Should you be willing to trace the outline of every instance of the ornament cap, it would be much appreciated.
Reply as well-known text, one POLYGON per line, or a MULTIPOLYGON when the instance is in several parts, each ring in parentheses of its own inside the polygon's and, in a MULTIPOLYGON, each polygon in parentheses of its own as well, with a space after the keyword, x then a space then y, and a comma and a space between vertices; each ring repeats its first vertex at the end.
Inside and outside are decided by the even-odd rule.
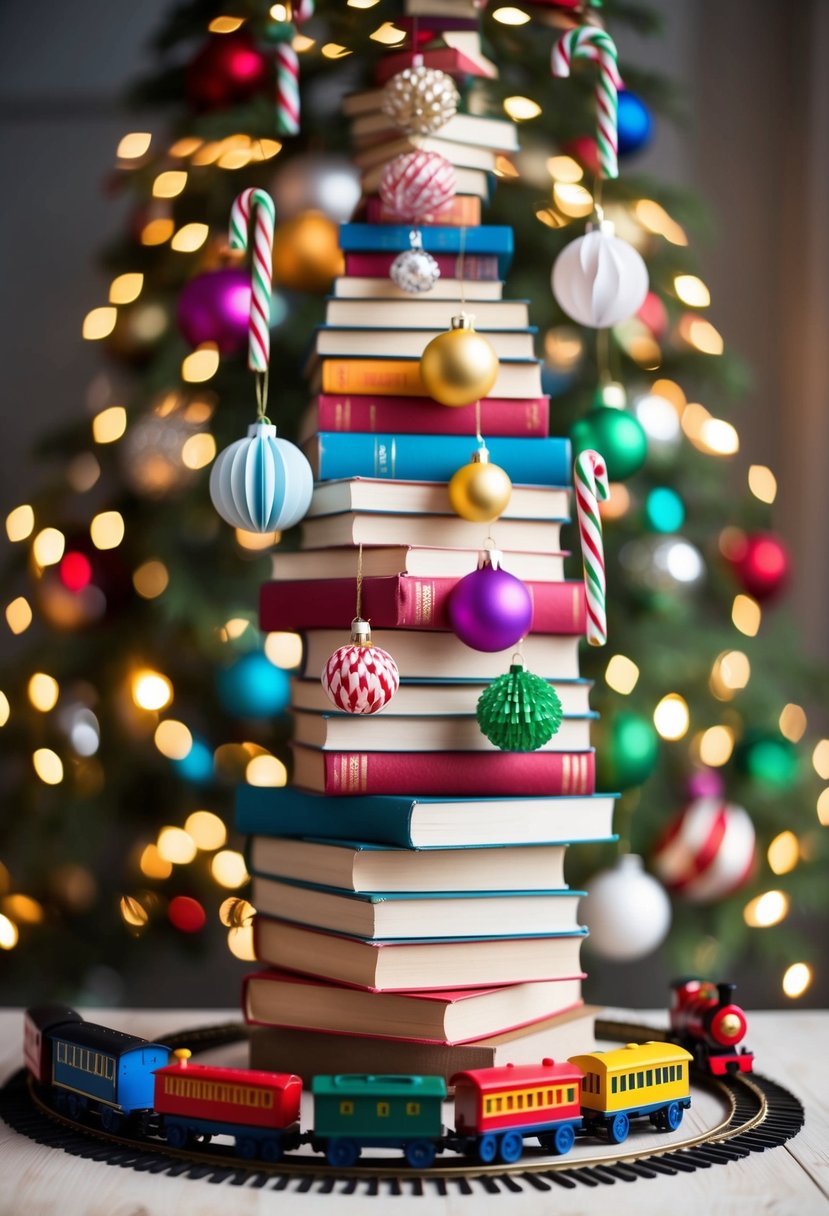
POLYGON ((466 313, 461 313, 451 317, 450 326, 450 330, 457 330, 474 331, 474 316, 466 313))
POLYGON ((489 567, 495 570, 499 570, 503 553, 492 545, 479 551, 477 569, 482 569, 489 567))
POLYGON ((248 438, 257 438, 269 436, 276 437, 277 433, 277 429, 275 425, 264 421, 258 421, 248 426, 248 438))
POLYGON ((365 646, 372 646, 370 622, 359 617, 355 617, 352 621, 351 626, 351 642, 358 645, 365 646))
POLYGON ((488 464, 490 461, 490 456, 489 449, 482 443, 473 453, 471 457, 471 463, 478 464, 488 464))

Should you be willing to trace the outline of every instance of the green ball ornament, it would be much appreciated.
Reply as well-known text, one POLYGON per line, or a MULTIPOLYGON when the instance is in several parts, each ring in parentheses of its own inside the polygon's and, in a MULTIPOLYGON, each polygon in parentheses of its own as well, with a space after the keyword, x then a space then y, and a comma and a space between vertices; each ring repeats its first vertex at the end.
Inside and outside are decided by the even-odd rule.
POLYGON ((601 737, 597 744, 598 786, 602 791, 621 791, 642 784, 654 771, 659 755, 659 742, 657 733, 650 720, 630 711, 622 711, 614 716, 601 732, 601 737))
POLYGON ((796 746, 777 732, 749 730, 735 750, 734 762, 737 769, 759 783, 775 790, 789 789, 798 779, 800 767, 800 759, 796 746))
POLYGON ((543 679, 525 670, 523 663, 513 663, 507 673, 495 679, 481 695, 477 703, 476 716, 482 732, 499 749, 507 751, 534 751, 544 745, 559 729, 562 718, 562 706, 554 688, 543 679))
POLYGON ((572 426, 570 435, 575 455, 586 449, 595 449, 605 458, 609 481, 623 481, 639 470, 644 463, 647 453, 647 436, 640 422, 631 414, 622 409, 600 406, 590 411, 572 426))

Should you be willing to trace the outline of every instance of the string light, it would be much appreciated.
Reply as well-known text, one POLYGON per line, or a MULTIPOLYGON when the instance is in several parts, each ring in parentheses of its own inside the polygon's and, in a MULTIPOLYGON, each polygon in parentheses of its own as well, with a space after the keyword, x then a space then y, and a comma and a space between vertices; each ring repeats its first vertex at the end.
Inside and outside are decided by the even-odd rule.
POLYGON ((701 308, 708 307, 711 302, 710 290, 699 277, 689 274, 675 275, 673 282, 674 290, 679 300, 690 307, 701 308))
POLYGON ((118 145, 116 154, 119 159, 138 159, 142 157, 148 152, 152 138, 151 132, 132 132, 123 136, 118 145))
POLYGON ((816 745, 812 754, 812 764, 817 774, 824 780, 829 780, 829 739, 823 737, 816 745))
POLYGON ((582 167, 572 157, 564 155, 549 157, 546 163, 547 170, 553 178, 560 182, 574 184, 582 181, 584 174, 582 167))
POLYGON ((139 929, 145 927, 149 920, 149 913, 139 900, 131 896, 122 896, 119 905, 120 913, 125 923, 132 928, 139 929))
MULTIPOLYGON (((291 43, 293 49, 299 54, 305 53, 315 45, 315 40, 297 32, 291 43)), ((371 4, 379 2, 379 0, 371 0, 371 4)), ((276 151, 281 150, 281 144, 277 146, 276 151)), ((274 151, 273 155, 277 154, 274 151)))
POLYGON ((117 511, 108 511, 97 514, 90 523, 90 536, 95 547, 101 550, 108 550, 116 548, 122 542, 125 531, 125 525, 122 515, 117 511))
POLYGON ((623 483, 611 483, 609 489, 609 497, 599 503, 599 510, 602 519, 610 521, 624 517, 631 505, 631 496, 629 491, 623 483))
POLYGON ((492 14, 493 19, 502 24, 510 26, 520 26, 530 22, 531 18, 529 14, 519 8, 511 6, 505 6, 494 10, 492 14))
POLYGON ((169 583, 169 574, 165 565, 157 559, 152 559, 142 564, 133 574, 133 584, 137 593, 144 599, 154 599, 161 595, 166 589, 169 583))
POLYGON ((173 719, 166 719, 158 724, 154 734, 154 743, 159 752, 167 758, 173 760, 183 760, 192 750, 193 742, 192 733, 184 723, 173 719))
POLYGON ((245 617, 230 618, 218 631, 220 637, 222 641, 233 641, 237 640, 251 628, 251 621, 245 617))
POLYGON ((209 233, 209 225, 199 222, 191 222, 176 231, 171 242, 171 247, 174 251, 188 253, 197 251, 207 240, 209 233))
POLYGON ((742 594, 738 594, 733 601, 732 610, 732 621, 735 627, 746 636, 755 637, 759 631, 762 618, 762 612, 760 606, 752 597, 742 594))
POLYGON ((271 533, 256 533, 237 528, 235 528, 235 539, 238 546, 242 549, 253 552, 267 550, 278 544, 282 534, 278 531, 271 533))
POLYGON ((699 757, 702 763, 710 767, 720 767, 726 764, 732 755, 734 744, 734 732, 729 726, 718 724, 707 729, 699 739, 699 757))
POLYGON ((199 470, 212 462, 216 455, 217 448, 215 439, 212 434, 202 432, 189 437, 182 446, 181 459, 184 466, 192 470, 199 470))
POLYGON ((267 635, 264 646, 264 652, 269 661, 276 666, 285 669, 290 670, 298 667, 302 661, 303 647, 303 641, 299 634, 288 632, 272 632, 267 635))
POLYGON ((197 852, 196 842, 183 828, 168 826, 161 829, 158 836, 157 845, 159 856, 164 860, 173 864, 181 865, 188 864, 194 860, 197 852))
POLYGON ((683 697, 675 693, 671 693, 662 698, 654 710, 653 719, 657 731, 662 738, 671 741, 676 741, 680 739, 686 734, 689 727, 690 717, 687 703, 683 697))
POLYGON ((334 43, 326 43, 321 47, 321 52, 324 57, 331 59, 340 59, 352 53, 347 47, 334 43))
POLYGON ((784 974, 782 982, 782 990, 787 997, 797 999, 806 991, 811 984, 813 978, 812 969, 807 963, 798 962, 789 966, 784 974))
POLYGON ((777 492, 777 481, 771 469, 763 465, 751 465, 748 474, 748 484, 751 493, 762 502, 772 504, 775 500, 777 492))
POLYGON ((678 327, 679 334, 687 343, 701 353, 713 356, 723 355, 724 347, 724 341, 721 335, 714 325, 706 319, 691 314, 687 314, 680 319, 678 327))
POLYGON ((256 756, 248 762, 245 771, 245 781, 250 785, 262 787, 284 787, 287 783, 287 770, 284 764, 276 757, 267 754, 256 756))
POLYGON ((184 823, 185 831, 193 838, 199 850, 206 851, 212 851, 220 848, 225 844, 227 837, 227 830, 221 818, 215 814, 206 810, 197 810, 189 815, 184 823))
POLYGON ((242 886, 250 880, 243 855, 233 850, 222 850, 213 857, 211 864, 211 872, 214 879, 219 885, 230 889, 234 889, 242 886))
POLYGON ((747 904, 743 911, 743 917, 747 925, 751 927, 763 928, 770 927, 781 922, 789 912, 789 898, 784 892, 777 890, 772 890, 756 897, 747 904))
POLYGON ((0 690, 0 728, 6 725, 10 716, 10 704, 6 695, 0 690))
POLYGON ((217 34, 228 34, 236 31, 244 24, 244 17, 221 15, 212 19, 208 25, 209 32, 217 34))
POLYGON ((622 695, 629 695, 635 687, 640 675, 640 671, 638 667, 632 660, 618 653, 610 659, 605 672, 605 681, 610 688, 622 695))
POLYGON ((141 871, 147 878, 163 880, 170 877, 173 869, 172 863, 164 859, 160 855, 156 844, 150 842, 143 850, 140 857, 139 864, 141 871))
POLYGON ((829 788, 822 791, 817 800, 817 814, 820 824, 825 827, 829 826, 829 788))
POLYGON ((806 732, 808 723, 806 714, 801 706, 793 703, 787 703, 781 712, 778 723, 782 735, 792 743, 798 743, 806 732))
POLYGON ((178 158, 186 158, 192 156, 202 145, 203 141, 197 137, 183 137, 175 142, 168 150, 171 157, 178 158))
POLYGON ((505 98, 503 102, 503 108, 509 117, 516 122, 529 121, 541 115, 541 105, 526 96, 516 95, 505 98))
POLYGON ((17 926, 6 916, 0 913, 0 949, 7 950, 11 950, 16 946, 19 939, 19 932, 17 926))
POLYGON ((27 539, 31 534, 35 525, 35 518, 33 508, 27 504, 22 504, 11 511, 6 518, 6 530, 9 541, 15 543, 27 539))
POLYGON ((5 611, 7 625, 13 634, 18 635, 26 631, 31 624, 33 618, 32 609, 25 597, 19 596, 8 604, 5 611))
POLYGON ((127 413, 125 407, 116 405, 107 408, 100 412, 93 418, 92 425, 93 438, 96 443, 107 444, 114 442, 121 438, 127 429, 127 413))
POLYGON ((156 246, 166 243, 173 235, 175 228, 174 220, 166 217, 152 219, 142 228, 140 239, 142 244, 146 246, 156 246))
POLYGON ((252 962, 256 960, 256 955, 254 946, 252 926, 240 926, 229 929, 227 937, 228 948, 235 957, 245 962, 252 962))
POLYGON ((138 708, 150 711, 160 711, 170 704, 174 694, 172 685, 169 679, 160 673, 147 669, 138 672, 132 677, 131 686, 131 694, 134 702, 138 708))
POLYGON ((778 834, 770 843, 767 852, 767 859, 772 872, 778 875, 786 874, 795 868, 800 858, 800 844, 795 834, 789 829, 778 834))
POLYGON ((109 303, 115 305, 124 305, 135 301, 139 296, 142 290, 144 281, 144 274, 136 272, 131 272, 117 276, 111 283, 109 291, 109 303))
POLYGON ((57 564, 63 556, 65 549, 65 536, 61 531, 55 528, 49 527, 38 533, 32 544, 32 555, 38 566, 42 568, 57 564))
POLYGON ((152 187, 152 196, 158 198, 173 198, 182 193, 185 188, 188 176, 187 170, 168 170, 161 173, 155 178, 152 187))
POLYGON ((579 218, 589 215, 593 209, 594 203, 593 196, 587 188, 579 183, 563 182, 556 182, 553 187, 553 201, 558 210, 568 217, 579 218))
POLYGON ((228 928, 239 927, 251 924, 253 917, 256 913, 256 909, 249 901, 237 896, 233 896, 223 901, 219 908, 218 914, 220 922, 228 928))
POLYGON ((709 685, 713 694, 720 700, 728 700, 732 698, 735 692, 745 688, 750 680, 751 668, 749 659, 743 652, 736 650, 721 653, 714 662, 709 681, 709 685))
POLYGON ((4 899, 3 904, 5 911, 17 921, 26 924, 41 924, 44 919, 44 910, 42 905, 36 900, 24 894, 16 893, 8 896, 4 899))
POLYGON ((287 22, 290 18, 290 10, 288 5, 283 3, 277 3, 272 5, 269 11, 270 17, 276 22, 287 22))
POLYGON ((398 29, 392 21, 387 21, 370 34, 370 39, 384 45, 396 45, 403 41, 407 35, 405 30, 398 29))
POLYGON ((673 220, 664 208, 654 200, 642 199, 635 204, 634 213, 639 222, 651 233, 662 236, 671 244, 678 246, 688 246, 688 239, 684 230, 677 222, 673 220))
POLYGON ((50 748, 40 748, 33 753, 32 760, 35 771, 40 780, 49 785, 56 785, 62 782, 64 774, 63 764, 59 756, 50 748))
POLYGON ((202 383, 212 378, 218 370, 220 361, 219 351, 214 343, 205 343, 190 354, 186 356, 182 362, 181 369, 182 378, 185 382, 196 383, 202 383))
POLYGON ((29 699, 33 707, 40 712, 49 712, 57 703, 60 691, 58 682, 51 676, 42 672, 36 672, 29 680, 27 690, 29 699))
POLYGON ((84 452, 73 458, 67 469, 67 479, 72 489, 77 493, 84 493, 94 487, 100 476, 100 466, 94 455, 90 452, 84 452))
POLYGON ((117 319, 117 309, 112 306, 103 306, 91 310, 84 319, 82 327, 82 337, 86 340, 100 340, 107 337, 113 332, 117 319))

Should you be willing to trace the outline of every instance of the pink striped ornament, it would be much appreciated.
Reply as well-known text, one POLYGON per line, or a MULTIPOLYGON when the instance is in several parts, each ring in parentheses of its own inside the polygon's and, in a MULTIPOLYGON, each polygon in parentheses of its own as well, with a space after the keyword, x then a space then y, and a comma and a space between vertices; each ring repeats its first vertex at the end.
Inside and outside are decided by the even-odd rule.
POLYGON ((598 503, 610 497, 606 464, 603 457, 593 449, 584 449, 575 460, 574 481, 579 532, 583 561, 587 623, 586 638, 591 645, 602 646, 607 640, 606 599, 606 580, 601 518, 598 503))
POLYGON ((351 643, 335 650, 326 663, 321 674, 321 683, 332 703, 338 708, 352 714, 375 714, 389 702, 399 686, 399 672, 395 660, 388 652, 372 644, 369 623, 358 617, 352 621, 351 643))
POLYGON ((230 217, 229 244, 231 249, 244 250, 248 248, 250 219, 254 217, 254 233, 253 238, 248 366, 253 371, 266 372, 269 363, 271 302, 272 298, 272 259, 275 219, 275 207, 270 195, 262 189, 248 188, 238 195, 232 206, 230 217))
POLYGON ((423 222, 431 219, 451 202, 457 192, 457 183, 454 165, 440 154, 421 150, 400 155, 385 166, 379 183, 378 192, 385 207, 403 221, 412 222, 423 222))
POLYGON ((605 178, 618 178, 618 89, 624 85, 618 71, 616 46, 612 38, 605 30, 592 26, 580 26, 565 33, 553 46, 551 57, 551 70, 553 77, 570 77, 573 59, 586 59, 599 64, 599 74, 596 87, 597 145, 600 175, 605 178))

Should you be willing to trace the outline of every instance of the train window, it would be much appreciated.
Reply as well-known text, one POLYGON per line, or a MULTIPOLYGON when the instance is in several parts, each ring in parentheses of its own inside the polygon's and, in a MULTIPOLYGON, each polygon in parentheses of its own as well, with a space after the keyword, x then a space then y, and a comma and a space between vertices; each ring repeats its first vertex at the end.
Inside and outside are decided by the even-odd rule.
POLYGON ((637 1084, 639 1087, 643 1087, 645 1083, 644 1078, 644 1072, 640 1071, 637 1075, 637 1084))
POLYGON ((519 1092, 516 1096, 516 1108, 519 1110, 523 1110, 524 1106, 524 1094, 519 1092))
POLYGON ((655 1071, 655 1080, 656 1084, 662 1084, 662 1071, 661 1067, 657 1067, 654 1071, 655 1071))
POLYGON ((390 1104, 387 1102, 378 1102, 376 1106, 376 1113, 379 1118, 385 1118, 390 1116, 390 1104))
POLYGON ((408 1102, 406 1105, 406 1116, 419 1116, 421 1112, 421 1105, 417 1102, 408 1102))
POLYGON ((349 1100, 344 1100, 339 1103, 339 1111, 340 1115, 347 1116, 353 1115, 354 1111, 354 1103, 349 1100))
POLYGON ((501 1112, 503 1108, 503 1100, 502 1096, 499 1096, 494 1099, 495 1105, 495 1109, 497 1112, 501 1112))
POLYGON ((653 1083, 653 1071, 654 1070, 650 1069, 646 1071, 646 1084, 650 1087, 653 1083))
POLYGON ((682 1081, 683 1079, 683 1064, 678 1064, 677 1067, 677 1080, 682 1081))
POLYGON ((273 1107, 273 1100, 274 1096, 272 1091, 263 1091, 263 1106, 269 1109, 273 1107))
POLYGON ((552 1105, 554 1100, 554 1092, 552 1089, 548 1089, 546 1095, 546 1100, 548 1105, 552 1105))
POLYGON ((613 1076, 611 1079, 611 1090, 612 1094, 617 1094, 617 1077, 613 1076))
POLYGON ((535 1099, 533 1091, 529 1091, 526 1095, 526 1104, 527 1108, 532 1108, 535 1103, 535 1099))
POLYGON ((622 1075, 620 1079, 620 1088, 621 1092, 625 1092, 627 1088, 627 1075, 622 1075))
POLYGON ((506 1094, 506 1107, 508 1111, 513 1110, 514 1104, 514 1096, 511 1094, 506 1094))
POLYGON ((115 1063, 113 1058, 109 1057, 106 1061, 106 1076, 108 1080, 114 1080, 115 1070, 115 1063))
POLYGON ((673 1082, 675 1081, 675 1066, 671 1065, 673 1066, 669 1066, 669 1073, 670 1081, 673 1082))
POLYGON ((575 1099, 575 1087, 568 1087, 567 1092, 567 1102, 572 1103, 575 1099))
POLYGON ((66 1044, 60 1041, 57 1045, 57 1057, 58 1063, 66 1063, 66 1044))
POLYGON ((493 1099, 487 1097, 484 1101, 484 1112, 485 1116, 491 1115, 492 1111, 493 1103, 493 1099))

